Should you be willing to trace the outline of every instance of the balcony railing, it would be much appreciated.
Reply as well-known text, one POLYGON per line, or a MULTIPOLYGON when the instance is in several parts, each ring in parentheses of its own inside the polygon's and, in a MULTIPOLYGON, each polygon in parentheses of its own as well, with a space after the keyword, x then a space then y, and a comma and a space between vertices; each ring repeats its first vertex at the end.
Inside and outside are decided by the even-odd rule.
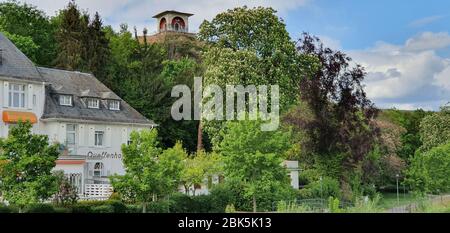
POLYGON ((113 189, 111 185, 109 184, 85 184, 85 190, 84 194, 86 198, 106 198, 110 197, 113 191, 113 189))

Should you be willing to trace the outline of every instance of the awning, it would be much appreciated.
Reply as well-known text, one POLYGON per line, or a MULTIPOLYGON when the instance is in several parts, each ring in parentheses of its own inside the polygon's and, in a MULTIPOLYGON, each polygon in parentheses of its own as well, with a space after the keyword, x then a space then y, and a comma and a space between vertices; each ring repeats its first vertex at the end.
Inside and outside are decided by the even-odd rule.
POLYGON ((24 121, 28 121, 33 124, 36 123, 37 123, 37 118, 35 114, 30 112, 9 111, 3 111, 3 121, 6 123, 17 123, 19 120, 24 121))

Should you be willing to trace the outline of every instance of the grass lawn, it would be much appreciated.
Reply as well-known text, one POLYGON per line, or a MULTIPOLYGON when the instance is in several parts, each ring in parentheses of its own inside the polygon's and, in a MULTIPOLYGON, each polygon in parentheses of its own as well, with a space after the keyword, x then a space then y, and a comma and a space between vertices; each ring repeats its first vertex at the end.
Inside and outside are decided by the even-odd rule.
POLYGON ((415 197, 412 194, 406 193, 407 194, 399 193, 399 205, 397 202, 397 194, 395 193, 381 193, 382 197, 379 203, 379 206, 384 209, 389 209, 398 206, 408 205, 409 204, 417 201, 415 197))

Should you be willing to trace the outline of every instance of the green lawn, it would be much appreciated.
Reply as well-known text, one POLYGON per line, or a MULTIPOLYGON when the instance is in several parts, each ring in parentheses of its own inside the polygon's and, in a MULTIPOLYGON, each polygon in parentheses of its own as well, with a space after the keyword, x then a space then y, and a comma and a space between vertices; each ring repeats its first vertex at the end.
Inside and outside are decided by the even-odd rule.
POLYGON ((407 193, 406 194, 400 193, 399 196, 399 203, 397 203, 397 194, 395 193, 382 193, 382 198, 380 201, 379 206, 384 209, 389 209, 398 206, 408 205, 409 204, 417 201, 415 197, 411 194, 407 193))

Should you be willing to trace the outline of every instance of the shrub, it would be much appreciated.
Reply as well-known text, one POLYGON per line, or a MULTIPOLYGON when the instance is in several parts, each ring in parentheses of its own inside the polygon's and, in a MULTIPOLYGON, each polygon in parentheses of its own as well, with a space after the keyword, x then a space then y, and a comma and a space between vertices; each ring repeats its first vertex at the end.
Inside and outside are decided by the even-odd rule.
POLYGON ((350 208, 346 209, 346 212, 353 213, 377 213, 382 211, 382 209, 378 205, 381 198, 382 197, 378 194, 372 199, 371 199, 367 197, 363 198, 364 197, 357 198, 355 202, 355 206, 350 208))
POLYGON ((193 201, 191 197, 187 195, 180 193, 174 193, 170 198, 170 204, 169 211, 172 213, 189 213, 192 211, 193 207, 193 201))
POLYGON ((92 213, 115 213, 114 208, 112 205, 101 205, 99 206, 93 206, 91 209, 92 213))
POLYGON ((414 191, 425 193, 436 193, 445 192, 450 190, 450 143, 436 147, 424 153, 417 152, 412 159, 410 167, 407 173, 407 183, 411 185, 414 191))
POLYGON ((27 213, 54 213, 55 211, 53 205, 49 204, 40 203, 38 204, 33 204, 26 207, 25 206, 24 212, 27 213))
POLYGON ((211 201, 211 208, 210 212, 215 213, 222 213, 226 212, 226 210, 227 206, 232 205, 234 209, 236 201, 233 191, 228 188, 225 184, 218 184, 213 187, 210 193, 211 201))
POLYGON ((17 212, 12 206, 8 206, 0 204, 0 213, 12 213, 17 212))
POLYGON ((156 202, 152 202, 147 205, 147 209, 146 212, 149 213, 168 213, 170 210, 170 202, 168 201, 160 201, 156 202))
POLYGON ((61 207, 54 207, 54 212, 57 213, 72 213, 72 209, 71 208, 61 207))
POLYGON ((340 202, 338 198, 329 197, 328 202, 328 209, 330 213, 340 213, 344 211, 340 208, 340 202))
POLYGON ((140 205, 128 204, 130 205, 126 205, 126 213, 141 213, 142 211, 142 207, 140 205))
POLYGON ((308 184, 304 187, 305 188, 300 190, 300 198, 304 199, 317 198, 327 198, 331 196, 334 197, 340 198, 342 194, 338 180, 328 177, 323 177, 322 181, 318 180, 308 184))
POLYGON ((235 208, 233 204, 229 204, 231 205, 227 205, 225 209, 225 213, 235 213, 236 212, 235 208))

